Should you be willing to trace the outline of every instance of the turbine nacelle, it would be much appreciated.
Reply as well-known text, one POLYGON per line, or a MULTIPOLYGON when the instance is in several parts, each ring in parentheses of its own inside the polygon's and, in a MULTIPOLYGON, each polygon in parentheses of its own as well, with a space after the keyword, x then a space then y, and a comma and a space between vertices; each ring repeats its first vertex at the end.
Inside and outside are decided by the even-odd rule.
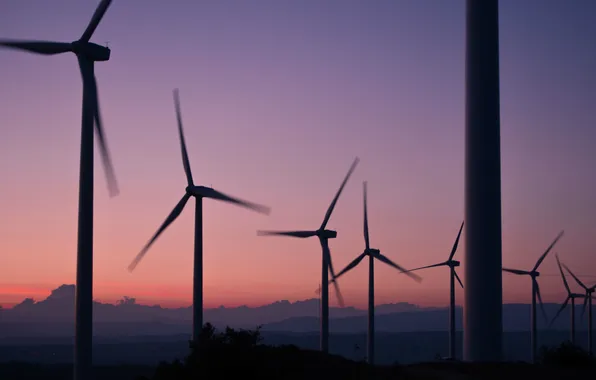
POLYGON ((451 267, 458 267, 460 266, 460 262, 456 260, 450 260, 446 262, 447 265, 451 267))
POLYGON ((378 256, 380 254, 380 250, 378 249, 370 248, 365 251, 368 255, 374 256, 378 256))
POLYGON ((187 186, 186 189, 186 193, 192 196, 197 197, 207 197, 212 193, 212 189, 204 186, 187 186))
POLYGON ((71 43, 73 52, 77 55, 82 56, 91 61, 109 61, 111 51, 108 47, 102 46, 91 42, 75 41, 71 43))
POLYGON ((332 230, 317 230, 315 235, 322 239, 332 239, 337 237, 337 232, 332 230))

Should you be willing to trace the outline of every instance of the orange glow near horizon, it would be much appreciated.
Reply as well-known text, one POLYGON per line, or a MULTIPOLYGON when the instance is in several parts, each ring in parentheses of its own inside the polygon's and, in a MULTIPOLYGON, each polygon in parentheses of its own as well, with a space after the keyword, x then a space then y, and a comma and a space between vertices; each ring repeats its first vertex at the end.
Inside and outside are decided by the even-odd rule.
MULTIPOLYGON (((120 295, 113 284, 106 286, 100 286, 103 290, 95 294, 94 298, 96 302, 115 304, 125 296, 136 298, 136 303, 144 305, 159 305, 165 308, 187 307, 191 305, 191 290, 173 289, 166 290, 139 288, 138 291, 120 295)), ((291 302, 302 301, 308 299, 315 299, 319 296, 312 291, 312 296, 300 297, 284 297, 280 294, 279 298, 272 297, 268 298, 258 295, 254 297, 241 292, 225 292, 215 300, 208 293, 211 289, 206 289, 205 308, 216 308, 221 306, 230 307, 246 306, 251 307, 257 307, 283 300, 291 302)), ((421 289, 403 289, 397 297, 387 296, 392 289, 383 288, 377 289, 381 296, 376 296, 376 305, 403 302, 412 303, 422 307, 448 307, 448 299, 446 294, 442 294, 441 289, 435 289, 431 292, 426 292, 421 289)), ((0 284, 0 307, 10 308, 21 302, 26 298, 33 298, 36 302, 47 298, 55 287, 49 287, 42 285, 27 285, 17 286, 0 284)), ((351 306, 362 309, 367 308, 367 292, 360 289, 347 287, 341 289, 350 295, 346 297, 346 306, 351 306)), ((506 297, 503 303, 528 303, 527 297, 523 294, 518 297, 506 297)), ((561 300, 565 297, 563 292, 559 292, 551 301, 555 302, 561 300)), ((330 292, 330 302, 331 306, 337 306, 334 293, 330 292)), ((461 300, 462 294, 458 294, 457 304, 461 306, 461 300)))

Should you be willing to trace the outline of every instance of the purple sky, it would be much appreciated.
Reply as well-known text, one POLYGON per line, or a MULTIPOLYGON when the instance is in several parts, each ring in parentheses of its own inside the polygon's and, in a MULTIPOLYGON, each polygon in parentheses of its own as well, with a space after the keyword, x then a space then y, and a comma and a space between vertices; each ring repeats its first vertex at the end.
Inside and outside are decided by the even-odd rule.
MULTIPOLYGON (((209 201, 205 208, 205 294, 207 304, 263 303, 281 298, 296 299, 313 297, 321 275, 318 242, 256 237, 256 229, 315 229, 355 155, 362 160, 344 192, 329 225, 340 233, 331 246, 335 267, 341 269, 363 249, 361 181, 369 180, 369 213, 372 243, 393 260, 409 268, 445 260, 463 217, 464 111, 464 0, 428 0, 176 1, 114 1, 91 41, 102 44, 109 40, 111 60, 96 65, 104 124, 122 194, 110 200, 99 158, 96 163, 95 296, 108 300, 123 295, 190 302, 193 203, 163 236, 132 276, 125 268, 183 194, 185 184, 175 126, 172 88, 180 88, 183 118, 193 174, 197 182, 273 207, 269 217, 209 201)), ((595 177, 596 117, 596 3, 592 0, 505 0, 500 1, 503 234, 503 265, 529 269, 562 228, 567 232, 556 249, 571 268, 584 275, 596 275, 596 181, 595 177)), ((7 50, 0 51, 0 216, 0 302, 11 303, 13 292, 43 292, 63 282, 74 282, 80 126, 81 81, 74 55, 43 57, 7 50)), ((65 41, 79 39, 98 1, 62 0, 7 0, 0 2, 0 37, 65 41)), ((383 267, 377 271, 378 302, 408 301, 423 304, 447 304, 447 272, 440 269, 426 272, 420 285, 383 267)), ((366 294, 365 264, 341 280, 347 304, 363 305, 366 294)), ((529 301, 530 280, 504 275, 504 301, 529 301)), ((557 301, 562 297, 561 279, 546 275, 541 281, 545 300, 557 301)), ((555 257, 548 258, 541 269, 544 274, 556 274, 555 257)))

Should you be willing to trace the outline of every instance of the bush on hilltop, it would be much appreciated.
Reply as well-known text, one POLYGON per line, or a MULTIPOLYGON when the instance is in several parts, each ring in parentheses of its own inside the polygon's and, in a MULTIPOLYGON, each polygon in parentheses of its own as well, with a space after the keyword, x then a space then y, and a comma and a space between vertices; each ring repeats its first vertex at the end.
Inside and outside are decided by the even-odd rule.
POLYGON ((353 361, 334 355, 324 354, 318 351, 301 349, 292 345, 276 346, 276 347, 260 344, 262 339, 259 326, 256 330, 236 330, 229 327, 219 333, 211 324, 206 324, 203 329, 202 338, 199 344, 195 345, 191 344, 191 354, 183 361, 178 360, 168 363, 162 362, 156 370, 153 380, 201 379, 247 378, 270 379, 317 379, 321 378, 348 379, 365 379, 371 377, 373 370, 377 379, 397 374, 398 367, 385 367, 380 374, 381 368, 373 368, 366 363, 353 361))

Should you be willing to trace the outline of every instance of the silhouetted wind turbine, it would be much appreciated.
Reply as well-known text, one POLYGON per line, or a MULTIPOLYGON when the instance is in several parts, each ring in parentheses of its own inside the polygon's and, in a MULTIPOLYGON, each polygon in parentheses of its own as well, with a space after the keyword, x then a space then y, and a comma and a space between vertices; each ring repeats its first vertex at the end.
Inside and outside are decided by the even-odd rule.
POLYGON ((591 356, 593 352, 592 345, 592 294, 596 289, 596 285, 591 287, 587 287, 564 263, 562 265, 574 279, 585 291, 585 297, 583 305, 581 318, 582 320, 585 313, 586 305, 588 308, 588 349, 591 356))
MULTIPOLYGON (((328 352, 329 322, 329 300, 328 291, 329 287, 328 274, 330 271, 333 279, 335 275, 331 259, 329 244, 328 240, 337 237, 337 232, 332 230, 327 230, 326 227, 329 220, 339 198, 348 180, 359 162, 359 158, 356 157, 351 166, 339 189, 331 203, 326 213, 323 221, 318 230, 314 231, 257 231, 258 236, 288 236, 298 238, 318 237, 322 248, 322 268, 321 315, 320 349, 324 352, 328 352)), ((340 306, 343 306, 343 300, 337 282, 334 283, 337 298, 340 306)))
POLYGON ((575 298, 584 298, 584 295, 576 293, 571 292, 570 288, 568 284, 562 268, 561 263, 557 254, 555 254, 559 270, 566 290, 568 295, 567 296, 560 308, 551 321, 549 326, 553 326, 552 325, 556 319, 565 308, 571 300, 571 314, 570 318, 571 328, 571 342, 575 344, 575 298))
POLYGON ((370 248, 368 221, 367 212, 367 182, 363 182, 364 214, 364 230, 365 250, 334 277, 330 282, 336 282, 338 278, 355 267, 367 256, 369 257, 369 272, 368 303, 368 326, 367 335, 368 339, 367 346, 367 359, 370 364, 374 366, 374 277, 374 258, 406 274, 418 282, 422 281, 420 277, 414 274, 410 273, 405 269, 392 261, 381 253, 379 249, 370 248))
POLYGON ((455 278, 463 289, 463 284, 456 271, 455 268, 459 266, 460 262, 452 259, 456 252, 464 225, 464 222, 462 222, 451 252, 447 261, 414 269, 409 272, 411 272, 424 269, 443 266, 448 266, 450 269, 450 298, 449 321, 449 358, 454 360, 456 356, 455 343, 456 330, 455 325, 455 278))
POLYGON ((95 123, 101 156, 105 169, 110 196, 117 195, 118 189, 102 125, 98 100, 97 84, 94 72, 94 63, 98 61, 107 61, 110 57, 110 49, 89 41, 111 3, 111 0, 103 0, 98 6, 87 27, 79 40, 70 43, 41 41, 0 40, 0 46, 43 55, 53 55, 70 52, 77 56, 83 83, 79 192, 77 263, 75 306, 75 333, 74 378, 78 380, 90 378, 92 359, 92 318, 93 250, 93 211, 94 153, 93 148, 95 123))
POLYGON ((519 275, 529 275, 532 280, 532 292, 531 315, 531 353, 532 363, 536 362, 537 356, 537 329, 536 306, 536 298, 538 298, 544 319, 548 322, 548 319, 544 307, 537 278, 541 274, 537 271, 539 267, 554 246, 563 235, 565 231, 561 231, 555 239, 542 255, 539 258, 531 271, 527 271, 515 269, 502 268, 503 271, 519 275))
POLYGON ((179 100, 178 90, 174 90, 174 100, 178 126, 178 130, 182 155, 182 160, 187 180, 187 186, 185 190, 185 194, 158 230, 131 263, 128 268, 131 273, 148 251, 151 246, 165 229, 180 215, 189 199, 194 196, 196 202, 195 207, 195 229, 194 252, 193 289, 193 340, 197 343, 203 324, 203 260, 203 217, 202 202, 204 197, 231 203, 240 206, 265 214, 269 214, 270 210, 268 207, 231 197, 215 190, 204 186, 195 186, 192 175, 183 131, 179 100))

